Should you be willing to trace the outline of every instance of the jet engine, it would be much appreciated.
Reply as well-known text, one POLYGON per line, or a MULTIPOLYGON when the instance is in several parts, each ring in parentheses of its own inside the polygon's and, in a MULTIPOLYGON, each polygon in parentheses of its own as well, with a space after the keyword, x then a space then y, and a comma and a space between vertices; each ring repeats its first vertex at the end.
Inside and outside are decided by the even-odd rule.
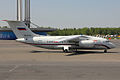
POLYGON ((92 40, 83 40, 79 42, 79 46, 85 48, 92 48, 94 45, 94 41, 92 40))

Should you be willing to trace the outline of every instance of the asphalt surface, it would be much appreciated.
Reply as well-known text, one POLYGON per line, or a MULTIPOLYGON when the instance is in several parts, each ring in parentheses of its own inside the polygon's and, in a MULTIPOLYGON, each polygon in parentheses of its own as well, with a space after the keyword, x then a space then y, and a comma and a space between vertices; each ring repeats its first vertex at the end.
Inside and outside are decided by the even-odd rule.
POLYGON ((120 80, 120 40, 112 40, 113 43, 116 44, 116 48, 114 49, 109 50, 108 53, 102 53, 104 52, 100 50, 96 51, 92 50, 92 51, 87 50, 78 52, 76 53, 63 53, 62 51, 58 50, 50 50, 39 48, 33 47, 29 45, 22 44, 15 41, 0 41, 0 80, 120 80))

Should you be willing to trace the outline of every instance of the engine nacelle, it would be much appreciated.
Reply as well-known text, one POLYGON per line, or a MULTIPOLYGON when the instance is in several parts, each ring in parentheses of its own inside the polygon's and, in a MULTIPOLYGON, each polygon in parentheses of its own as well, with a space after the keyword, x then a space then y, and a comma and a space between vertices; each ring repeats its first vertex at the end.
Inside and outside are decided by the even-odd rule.
POLYGON ((83 40, 79 42, 79 46, 85 48, 92 48, 94 45, 94 41, 92 40, 83 40))

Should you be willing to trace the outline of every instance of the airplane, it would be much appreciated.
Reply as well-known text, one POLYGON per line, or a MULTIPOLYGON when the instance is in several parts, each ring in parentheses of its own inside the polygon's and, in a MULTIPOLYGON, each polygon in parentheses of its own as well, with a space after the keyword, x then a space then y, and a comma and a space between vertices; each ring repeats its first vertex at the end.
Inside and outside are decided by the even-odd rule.
POLYGON ((106 39, 98 37, 89 36, 85 35, 79 35, 63 36, 47 36, 39 35, 34 33, 27 27, 23 21, 17 21, 3 20, 7 22, 15 34, 17 38, 16 41, 17 41, 28 44, 33 46, 38 47, 49 49, 62 49, 64 53, 65 52, 66 53, 76 51, 79 49, 87 49, 104 50, 105 53, 107 53, 107 50, 110 49, 115 48, 115 45, 106 39))

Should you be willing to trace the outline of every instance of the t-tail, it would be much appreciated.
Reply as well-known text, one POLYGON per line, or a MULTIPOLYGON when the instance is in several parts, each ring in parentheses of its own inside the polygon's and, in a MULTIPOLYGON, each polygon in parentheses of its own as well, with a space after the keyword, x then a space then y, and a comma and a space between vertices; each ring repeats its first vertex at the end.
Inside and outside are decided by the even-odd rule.
POLYGON ((34 33, 27 27, 23 21, 5 21, 8 22, 9 25, 15 34, 18 39, 25 38, 23 39, 32 38, 36 36, 40 36, 34 33))

